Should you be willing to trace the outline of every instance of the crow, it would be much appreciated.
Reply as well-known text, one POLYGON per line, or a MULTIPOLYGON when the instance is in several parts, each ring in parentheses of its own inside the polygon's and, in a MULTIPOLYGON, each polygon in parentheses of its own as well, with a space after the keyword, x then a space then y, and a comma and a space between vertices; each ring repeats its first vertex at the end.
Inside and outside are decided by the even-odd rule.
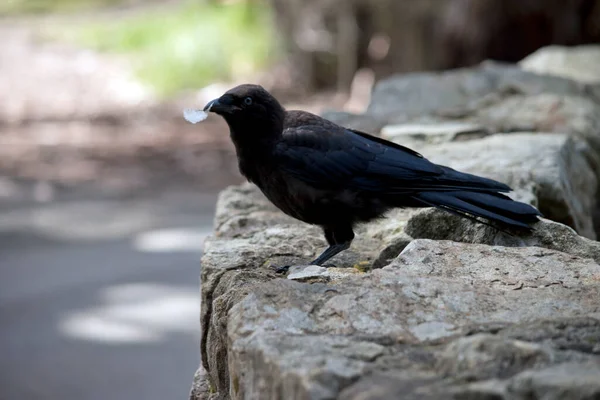
POLYGON ((506 227, 530 231, 541 213, 530 205, 515 201, 501 193, 512 191, 509 186, 493 180, 465 173, 430 162, 420 154, 408 148, 361 131, 345 128, 323 118, 305 111, 288 111, 267 91, 259 85, 246 84, 235 87, 206 105, 203 111, 213 112, 223 117, 229 126, 231 138, 235 146, 240 173, 249 181, 257 185, 265 196, 284 213, 306 223, 320 226, 329 246, 310 264, 321 265, 337 254, 349 248, 354 236, 353 228, 358 223, 367 222, 381 217, 391 208, 416 207, 434 207, 483 223, 478 217, 495 223, 499 229, 506 227))

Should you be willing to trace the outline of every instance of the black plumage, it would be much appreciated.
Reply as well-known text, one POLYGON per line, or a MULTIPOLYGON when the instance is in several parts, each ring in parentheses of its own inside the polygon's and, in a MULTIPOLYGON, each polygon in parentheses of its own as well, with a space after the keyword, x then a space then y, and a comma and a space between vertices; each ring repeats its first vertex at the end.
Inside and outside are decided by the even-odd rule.
POLYGON ((370 221, 381 216, 392 207, 436 207, 468 218, 481 217, 501 227, 529 230, 541 214, 532 206, 514 201, 502 193, 512 190, 507 185, 493 180, 461 172, 430 162, 418 153, 408 148, 362 132, 342 127, 318 116, 304 111, 286 111, 273 96, 259 85, 242 85, 232 89, 206 106, 205 110, 220 114, 229 125, 231 138, 236 148, 240 171, 250 181, 256 184, 270 201, 285 213, 299 220, 322 227, 329 246, 312 264, 321 265, 336 254, 348 248, 354 237, 353 228, 357 223, 370 221))

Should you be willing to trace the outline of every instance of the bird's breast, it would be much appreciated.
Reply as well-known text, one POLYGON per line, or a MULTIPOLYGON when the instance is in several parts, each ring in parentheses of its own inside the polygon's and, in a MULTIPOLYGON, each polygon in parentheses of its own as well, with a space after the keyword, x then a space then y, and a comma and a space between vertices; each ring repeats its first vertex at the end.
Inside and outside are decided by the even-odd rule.
POLYGON ((254 162, 247 164, 240 161, 240 172, 251 182, 257 185, 267 199, 283 212, 299 220, 310 223, 316 223, 310 216, 316 205, 318 195, 315 190, 308 187, 303 183, 283 172, 275 166, 264 163, 259 164, 254 162))

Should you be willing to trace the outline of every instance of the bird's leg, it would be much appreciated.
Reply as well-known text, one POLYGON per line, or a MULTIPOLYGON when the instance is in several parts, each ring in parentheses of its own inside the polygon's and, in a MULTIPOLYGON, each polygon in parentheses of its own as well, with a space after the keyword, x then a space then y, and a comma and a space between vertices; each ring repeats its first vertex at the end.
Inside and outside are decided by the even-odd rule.
POLYGON ((348 241, 344 243, 331 245, 326 249, 314 260, 310 262, 310 265, 316 265, 320 266, 334 256, 350 247, 351 242, 348 241))
POLYGON ((324 229, 325 237, 329 245, 329 247, 320 255, 309 264, 314 265, 318 265, 320 266, 337 254, 349 248, 354 237, 353 228, 345 226, 347 227, 336 227, 332 228, 326 227, 324 229))
MULTIPOLYGON (((308 264, 312 265, 316 265, 320 266, 337 254, 349 248, 354 237, 354 233, 351 226, 337 226, 335 227, 325 227, 324 230, 325 237, 329 245, 329 247, 322 252, 322 254, 308 264)), ((275 272, 280 274, 285 273, 289 270, 290 266, 284 266, 276 268, 275 272)))

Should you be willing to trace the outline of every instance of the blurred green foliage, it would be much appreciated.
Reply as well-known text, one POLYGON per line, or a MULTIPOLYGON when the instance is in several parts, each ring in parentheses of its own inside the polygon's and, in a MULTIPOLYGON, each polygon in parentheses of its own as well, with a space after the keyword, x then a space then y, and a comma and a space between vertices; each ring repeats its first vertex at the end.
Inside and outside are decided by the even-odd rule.
POLYGON ((225 3, 193 1, 138 13, 128 13, 122 17, 66 27, 61 26, 57 36, 82 46, 105 52, 130 56, 140 80, 151 85, 159 95, 166 97, 174 94, 180 90, 198 88, 217 80, 254 72, 264 68, 275 55, 276 43, 270 8, 262 2, 231 2, 225 3))
POLYGON ((54 12, 71 12, 107 6, 113 6, 123 3, 123 0, 0 0, 0 15, 44 14, 54 12))

